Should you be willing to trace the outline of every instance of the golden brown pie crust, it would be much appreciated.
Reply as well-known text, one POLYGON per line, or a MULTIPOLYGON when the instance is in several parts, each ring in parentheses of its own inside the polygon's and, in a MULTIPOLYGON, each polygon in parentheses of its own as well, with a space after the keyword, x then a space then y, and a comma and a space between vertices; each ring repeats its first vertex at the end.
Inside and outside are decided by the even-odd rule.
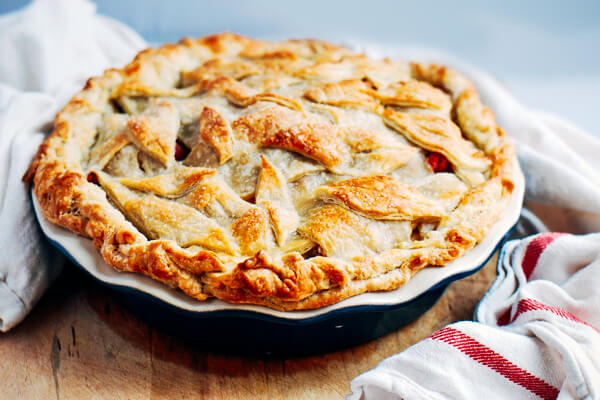
POLYGON ((446 265, 479 242, 501 215, 513 190, 513 172, 516 162, 514 144, 495 123, 493 112, 482 104, 472 83, 455 71, 439 65, 373 60, 339 46, 313 40, 294 40, 278 43, 264 42, 230 34, 221 34, 143 50, 125 69, 108 69, 102 77, 92 78, 56 117, 53 133, 43 142, 24 179, 33 180, 37 198, 46 219, 92 240, 108 264, 117 269, 145 274, 200 300, 216 297, 230 302, 259 304, 281 310, 316 309, 364 292, 396 289, 423 267, 446 265))

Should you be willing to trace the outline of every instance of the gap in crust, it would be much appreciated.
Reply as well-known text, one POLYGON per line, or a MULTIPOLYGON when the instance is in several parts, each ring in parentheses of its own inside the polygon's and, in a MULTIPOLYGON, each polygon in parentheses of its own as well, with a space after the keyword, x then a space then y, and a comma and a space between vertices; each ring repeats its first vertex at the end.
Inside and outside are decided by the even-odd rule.
POLYGON ((338 46, 315 40, 293 40, 275 43, 259 41, 230 34, 220 34, 144 50, 123 70, 108 69, 102 77, 92 78, 56 117, 54 131, 39 149, 24 179, 34 180, 35 192, 46 219, 92 239, 107 263, 119 270, 145 274, 202 301, 214 297, 230 302, 258 304, 281 310, 311 309, 326 306, 364 292, 396 289, 423 267, 447 265, 479 242, 501 215, 513 190, 514 144, 495 123, 493 112, 483 105, 471 81, 444 66, 371 59, 338 46))

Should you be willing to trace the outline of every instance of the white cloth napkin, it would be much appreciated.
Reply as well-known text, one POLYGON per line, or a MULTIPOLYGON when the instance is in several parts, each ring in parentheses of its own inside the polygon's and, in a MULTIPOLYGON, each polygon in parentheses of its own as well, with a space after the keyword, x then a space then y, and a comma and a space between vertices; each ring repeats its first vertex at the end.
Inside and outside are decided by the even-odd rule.
POLYGON ((352 393, 347 400, 436 399, 600 399, 600 283, 600 233, 579 236, 553 233, 543 233, 526 239, 508 242, 503 248, 498 267, 498 277, 475 311, 475 322, 461 322, 449 325, 401 353, 384 360, 376 368, 357 377, 351 383, 352 393))
POLYGON ((23 10, 0 17, 0 331, 8 331, 24 318, 62 268, 63 256, 53 249, 43 237, 34 217, 27 187, 21 182, 21 178, 60 107, 81 88, 90 76, 99 75, 108 67, 123 65, 147 44, 134 32, 116 21, 97 15, 95 5, 85 0, 38 0, 23 10))

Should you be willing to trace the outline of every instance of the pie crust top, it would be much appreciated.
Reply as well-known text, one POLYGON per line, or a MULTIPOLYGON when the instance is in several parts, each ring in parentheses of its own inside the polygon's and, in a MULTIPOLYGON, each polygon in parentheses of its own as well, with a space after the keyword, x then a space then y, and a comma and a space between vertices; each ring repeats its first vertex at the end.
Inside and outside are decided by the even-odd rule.
POLYGON ((119 270, 141 273, 176 288, 201 301, 213 297, 231 302, 259 304, 282 310, 319 308, 364 292, 396 289, 423 267, 446 265, 479 242, 501 215, 513 190, 514 144, 496 124, 492 111, 483 105, 472 83, 455 71, 439 65, 373 60, 348 49, 315 40, 293 40, 275 43, 253 40, 228 33, 143 50, 126 68, 107 70, 103 76, 94 78, 57 114, 53 132, 40 147, 24 179, 34 181, 36 196, 46 219, 92 239, 107 263, 119 270))

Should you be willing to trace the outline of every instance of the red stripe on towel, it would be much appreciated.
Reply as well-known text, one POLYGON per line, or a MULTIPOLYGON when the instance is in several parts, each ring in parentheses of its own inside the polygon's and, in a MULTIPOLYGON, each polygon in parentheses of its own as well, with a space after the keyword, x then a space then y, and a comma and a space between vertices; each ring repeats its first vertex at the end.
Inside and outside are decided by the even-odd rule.
POLYGON ((431 339, 442 341, 451 345, 472 359, 485 366, 493 370, 512 382, 522 387, 544 399, 557 399, 560 390, 554 387, 542 379, 521 368, 490 348, 481 343, 462 332, 454 328, 446 327, 430 336, 431 339))
POLYGON ((525 299, 521 299, 517 305, 517 310, 514 317, 513 316, 513 321, 520 315, 526 312, 531 311, 535 311, 539 310, 548 311, 553 313, 565 319, 580 323, 590 327, 599 332, 600 332, 597 328, 590 324, 578 318, 573 314, 558 307, 552 306, 547 305, 539 301, 534 299, 527 298, 525 299))
POLYGON ((552 232, 539 234, 531 240, 527 246, 524 257, 522 261, 522 268, 527 281, 529 279, 538 262, 539 258, 548 245, 558 237, 564 235, 564 233, 552 232))
POLYGON ((509 307, 505 312, 498 317, 497 322, 498 325, 501 326, 507 325, 510 321, 510 314, 511 308, 509 307))

